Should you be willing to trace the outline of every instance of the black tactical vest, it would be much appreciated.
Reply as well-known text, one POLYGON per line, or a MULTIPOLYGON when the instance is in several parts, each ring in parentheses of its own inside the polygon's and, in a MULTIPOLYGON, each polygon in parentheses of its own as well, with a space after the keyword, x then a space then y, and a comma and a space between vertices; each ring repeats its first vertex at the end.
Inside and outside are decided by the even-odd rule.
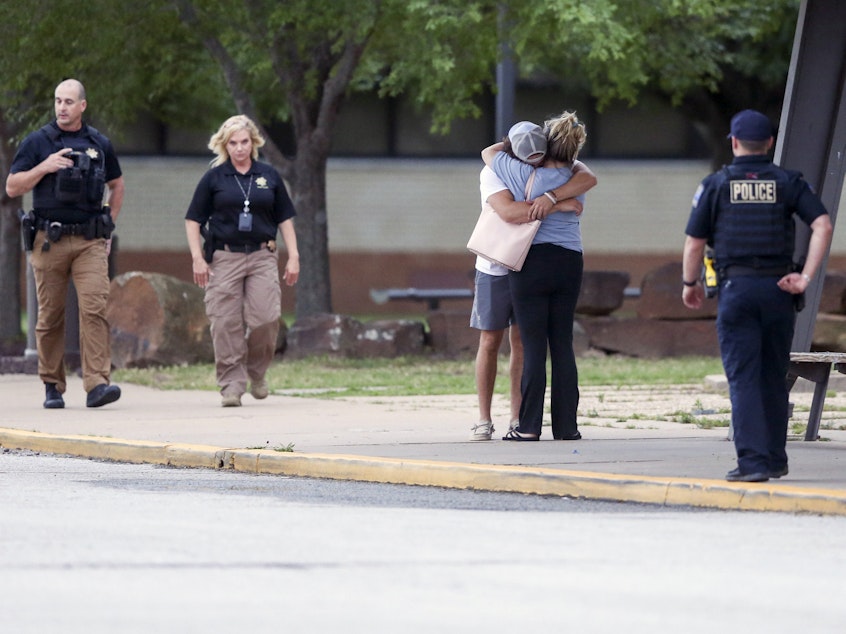
POLYGON ((45 176, 33 190, 33 204, 36 209, 72 209, 95 213, 101 211, 105 185, 105 155, 98 131, 90 126, 85 125, 80 135, 63 135, 61 131, 52 125, 47 124, 39 130, 50 140, 54 152, 64 148, 72 148, 72 152, 66 156, 75 162, 73 166, 45 176))
POLYGON ((771 164, 757 166, 740 164, 727 166, 721 171, 713 225, 713 244, 718 267, 733 265, 754 266, 760 268, 791 264, 794 248, 794 236, 795 230, 791 207, 788 203, 788 188, 792 173, 771 164))

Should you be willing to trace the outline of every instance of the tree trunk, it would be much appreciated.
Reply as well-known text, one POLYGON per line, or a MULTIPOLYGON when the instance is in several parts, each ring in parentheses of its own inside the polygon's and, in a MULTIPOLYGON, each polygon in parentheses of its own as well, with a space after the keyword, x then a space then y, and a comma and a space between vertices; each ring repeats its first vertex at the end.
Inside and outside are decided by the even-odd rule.
POLYGON ((23 335, 21 327, 21 256, 20 223, 17 213, 20 198, 10 200, 4 196, 0 205, 0 298, 0 352, 13 349, 23 342, 23 335))
POLYGON ((316 314, 332 312, 328 238, 328 226, 326 196, 326 167, 328 156, 321 156, 321 151, 307 142, 298 142, 298 153, 293 165, 295 174, 291 195, 297 214, 295 221, 301 269, 299 280, 296 287, 296 319, 316 314))

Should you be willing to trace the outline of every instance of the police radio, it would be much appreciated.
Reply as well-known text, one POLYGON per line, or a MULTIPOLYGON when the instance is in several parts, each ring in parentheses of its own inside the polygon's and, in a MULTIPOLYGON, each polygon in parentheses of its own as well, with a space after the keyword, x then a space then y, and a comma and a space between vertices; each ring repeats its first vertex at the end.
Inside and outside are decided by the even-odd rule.
POLYGON ((105 178, 104 170, 101 165, 92 168, 90 155, 86 152, 72 151, 64 156, 74 162, 72 166, 58 171, 56 175, 55 194, 56 200, 62 203, 100 203, 104 194, 105 178))
POLYGON ((90 157, 83 153, 76 151, 72 151, 64 156, 74 162, 71 167, 61 169, 57 172, 55 196, 58 201, 65 203, 82 202, 86 186, 87 173, 90 168, 90 157))

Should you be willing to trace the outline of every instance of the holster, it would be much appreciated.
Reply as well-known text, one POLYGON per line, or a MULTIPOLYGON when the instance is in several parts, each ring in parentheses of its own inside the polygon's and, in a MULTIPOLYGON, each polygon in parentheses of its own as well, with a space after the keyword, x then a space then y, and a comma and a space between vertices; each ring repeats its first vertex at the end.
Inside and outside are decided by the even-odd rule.
POLYGON ((214 240, 209 230, 206 225, 201 225, 200 232, 204 240, 203 249, 204 260, 208 263, 211 263, 213 259, 214 249, 214 240))
POLYGON ((35 214, 32 210, 26 212, 22 209, 18 209, 21 226, 21 235, 22 247, 25 252, 31 252, 33 249, 34 241, 37 230, 35 214))

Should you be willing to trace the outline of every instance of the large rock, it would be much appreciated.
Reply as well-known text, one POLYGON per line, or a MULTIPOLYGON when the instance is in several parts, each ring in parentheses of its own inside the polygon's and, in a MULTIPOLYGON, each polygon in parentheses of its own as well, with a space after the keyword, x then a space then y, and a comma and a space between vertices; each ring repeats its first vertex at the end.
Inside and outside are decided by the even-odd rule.
MULTIPOLYGON (((479 344, 479 330, 469 327, 470 319, 470 310, 435 310, 428 313, 427 320, 429 327, 429 344, 434 351, 440 354, 451 355, 460 355, 475 354, 479 344)), ((507 342, 502 344, 507 347, 507 342)))
POLYGON ((107 313, 111 331, 112 364, 117 368, 144 367, 160 365, 177 365, 213 361, 214 355, 203 299, 203 289, 170 276, 154 273, 130 272, 117 277, 112 281, 107 313))
POLYGON ((296 358, 318 355, 329 355, 347 357, 392 357, 422 353, 424 346, 424 323, 411 320, 381 320, 370 322, 365 324, 349 316, 334 314, 319 314, 297 320, 288 331, 286 354, 296 358))
POLYGON ((815 351, 828 352, 846 352, 846 316, 826 314, 818 314, 814 328, 814 332, 812 342, 812 349, 815 351))
POLYGON ((846 305, 843 304, 846 299, 846 274, 837 271, 833 271, 826 274, 820 299, 819 310, 820 313, 842 314, 846 313, 846 305))
POLYGON ((628 273, 616 271, 584 271, 581 289, 575 312, 582 315, 597 316, 609 315, 623 305, 625 290, 629 283, 631 277, 628 273))
POLYGON ((315 355, 322 355, 353 356, 359 336, 363 330, 363 323, 349 316, 334 314, 318 314, 299 319, 293 323, 288 332, 286 354, 298 358, 315 355))
POLYGON ((608 352, 643 358, 662 358, 694 355, 719 356, 719 348, 714 320, 665 321, 645 319, 618 319, 610 318, 585 319, 580 322, 589 336, 591 347, 608 352))
POLYGON ((393 357, 422 354, 425 343, 425 331, 423 322, 411 320, 377 320, 365 323, 363 328, 358 338, 357 355, 363 357, 393 357))
POLYGON ((697 320, 716 317, 717 311, 717 298, 704 299, 702 308, 694 310, 685 307, 682 300, 682 262, 670 262, 646 274, 642 280, 640 297, 637 303, 637 316, 643 319, 676 320, 697 320))

